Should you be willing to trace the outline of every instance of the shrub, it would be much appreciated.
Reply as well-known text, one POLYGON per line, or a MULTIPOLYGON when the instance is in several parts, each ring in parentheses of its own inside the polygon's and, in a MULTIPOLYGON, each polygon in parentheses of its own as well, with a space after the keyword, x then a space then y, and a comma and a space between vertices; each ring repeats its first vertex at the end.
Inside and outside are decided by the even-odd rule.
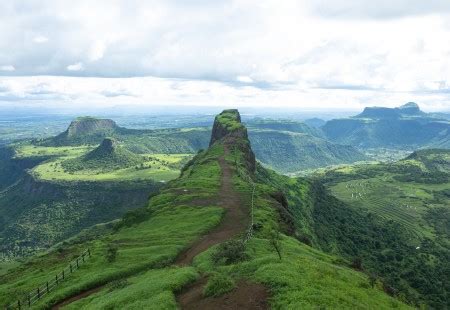
POLYGON ((217 297, 222 295, 230 291, 235 287, 235 283, 232 278, 228 276, 223 274, 217 273, 218 274, 213 274, 209 279, 204 289, 203 294, 205 296, 210 296, 217 297))
POLYGON ((105 257, 107 261, 107 262, 111 263, 115 261, 116 260, 118 248, 117 247, 115 244, 110 243, 107 245, 105 257))
POLYGON ((217 251, 212 255, 212 259, 214 263, 218 264, 219 263, 229 264, 245 260, 248 256, 245 252, 245 244, 238 240, 232 240, 223 243, 219 245, 217 251))

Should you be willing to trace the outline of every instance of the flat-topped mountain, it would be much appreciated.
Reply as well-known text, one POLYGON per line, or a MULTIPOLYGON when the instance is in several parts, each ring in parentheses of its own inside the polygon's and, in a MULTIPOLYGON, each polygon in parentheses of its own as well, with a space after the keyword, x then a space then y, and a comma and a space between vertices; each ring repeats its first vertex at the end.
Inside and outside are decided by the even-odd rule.
POLYGON ((85 144, 95 144, 103 138, 114 135, 121 131, 121 128, 113 120, 107 119, 100 119, 92 117, 78 117, 77 119, 73 120, 65 131, 55 137, 44 140, 40 144, 48 146, 78 145, 85 144))
POLYGON ((372 148, 377 147, 396 148, 409 147, 407 148, 430 147, 447 147, 447 143, 450 133, 450 122, 445 119, 436 117, 435 114, 428 114, 420 110, 419 106, 415 103, 411 102, 396 108, 389 108, 373 107, 365 108, 362 113, 350 118, 336 119, 328 121, 322 128, 329 140, 343 144, 347 144, 362 148, 372 148))
POLYGON ((376 119, 391 118, 398 118, 410 116, 423 116, 427 114, 420 110, 420 107, 415 102, 409 102, 401 106, 396 108, 374 107, 366 107, 363 112, 354 118, 372 118, 376 119))
POLYGON ((108 119, 99 119, 91 117, 80 117, 73 121, 72 121, 67 130, 63 134, 67 134, 67 137, 72 137, 86 135, 96 134, 100 132, 111 132, 116 130, 119 128, 116 123, 112 120, 108 119))

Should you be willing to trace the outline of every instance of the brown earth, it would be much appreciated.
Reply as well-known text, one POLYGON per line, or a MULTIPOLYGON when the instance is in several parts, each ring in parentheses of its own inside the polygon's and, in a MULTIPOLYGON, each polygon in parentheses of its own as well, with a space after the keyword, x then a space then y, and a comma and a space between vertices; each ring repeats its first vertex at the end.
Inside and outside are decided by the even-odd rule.
POLYGON ((187 287, 178 297, 178 302, 182 309, 189 310, 198 310, 237 309, 250 309, 254 310, 261 309, 270 309, 267 303, 268 293, 266 289, 263 285, 243 281, 239 282, 234 290, 219 297, 203 297, 203 288, 207 281, 206 278, 201 278, 200 280, 187 287))
POLYGON ((104 286, 103 284, 102 286, 91 289, 83 292, 79 294, 66 299, 51 307, 52 310, 57 310, 62 308, 65 306, 78 300, 89 296, 101 290, 104 286))
MULTIPOLYGON (((180 254, 174 263, 181 266, 191 264, 194 257, 212 246, 227 240, 237 235, 245 230, 247 224, 248 212, 242 202, 238 194, 233 188, 232 172, 231 168, 224 158, 225 157, 220 157, 218 161, 222 171, 221 180, 221 186, 219 190, 217 205, 225 209, 225 214, 220 224, 209 233, 204 236, 197 241, 188 249, 180 254)), ((213 201, 207 203, 211 205, 213 201)))

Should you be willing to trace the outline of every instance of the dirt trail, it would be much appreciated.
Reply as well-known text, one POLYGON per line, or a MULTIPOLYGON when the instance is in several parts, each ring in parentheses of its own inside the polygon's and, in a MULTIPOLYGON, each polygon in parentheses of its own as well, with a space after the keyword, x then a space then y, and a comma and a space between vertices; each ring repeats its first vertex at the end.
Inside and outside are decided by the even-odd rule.
POLYGON ((223 218, 220 224, 209 233, 196 242, 187 250, 179 255, 179 256, 174 263, 181 266, 191 264, 194 257, 212 246, 227 240, 235 236, 245 230, 247 223, 247 217, 248 210, 246 210, 238 194, 233 187, 232 172, 231 168, 224 158, 225 157, 220 157, 218 161, 222 171, 221 180, 221 186, 219 192, 217 204, 226 210, 223 218))
POLYGON ((205 310, 210 310, 225 309, 229 310, 234 309, 249 309, 254 310, 269 309, 267 301, 268 297, 268 293, 265 287, 260 284, 251 283, 244 281, 239 282, 234 290, 219 297, 203 297, 203 288, 206 283, 206 278, 201 279, 185 289, 178 297, 179 304, 183 310, 196 310, 200 309, 205 310))
POLYGON ((64 300, 53 306, 52 307, 51 309, 53 310, 57 310, 62 308, 65 306, 78 300, 89 296, 101 290, 104 286, 103 284, 102 286, 91 289, 83 292, 79 294, 68 298, 64 300))
MULTIPOLYGON (((214 201, 208 200, 207 205, 217 205, 225 209, 225 214, 220 224, 210 232, 197 241, 188 249, 179 255, 174 264, 180 266, 190 265, 194 257, 214 245, 229 240, 245 230, 248 222, 248 212, 241 200, 239 193, 234 190, 232 177, 233 173, 229 164, 222 155, 218 160, 221 170, 221 184, 218 196, 214 201)), ((267 309, 267 291, 263 285, 241 281, 234 290, 218 298, 203 298, 203 288, 207 281, 207 278, 202 278, 184 289, 177 299, 182 309, 267 309)), ((51 308, 58 309, 78 300, 89 296, 97 292, 105 285, 86 291, 66 299, 51 308)))

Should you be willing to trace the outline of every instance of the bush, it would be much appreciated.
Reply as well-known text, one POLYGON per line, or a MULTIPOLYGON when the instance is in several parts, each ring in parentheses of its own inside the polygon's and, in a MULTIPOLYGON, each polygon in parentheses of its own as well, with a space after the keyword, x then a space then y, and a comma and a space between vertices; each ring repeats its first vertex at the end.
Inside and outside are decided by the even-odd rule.
POLYGON ((116 248, 118 247, 114 244, 111 243, 107 245, 107 247, 105 257, 107 261, 107 262, 111 263, 115 261, 116 260, 118 248, 116 248))
POLYGON ((231 240, 220 244, 216 252, 212 255, 212 259, 214 263, 218 264, 219 263, 229 264, 245 260, 249 256, 245 252, 245 244, 238 240, 231 240))
POLYGON ((235 287, 235 283, 232 278, 226 275, 217 273, 218 274, 213 274, 209 279, 204 289, 203 294, 205 296, 210 297, 208 296, 216 297, 220 296, 230 291, 235 287))

